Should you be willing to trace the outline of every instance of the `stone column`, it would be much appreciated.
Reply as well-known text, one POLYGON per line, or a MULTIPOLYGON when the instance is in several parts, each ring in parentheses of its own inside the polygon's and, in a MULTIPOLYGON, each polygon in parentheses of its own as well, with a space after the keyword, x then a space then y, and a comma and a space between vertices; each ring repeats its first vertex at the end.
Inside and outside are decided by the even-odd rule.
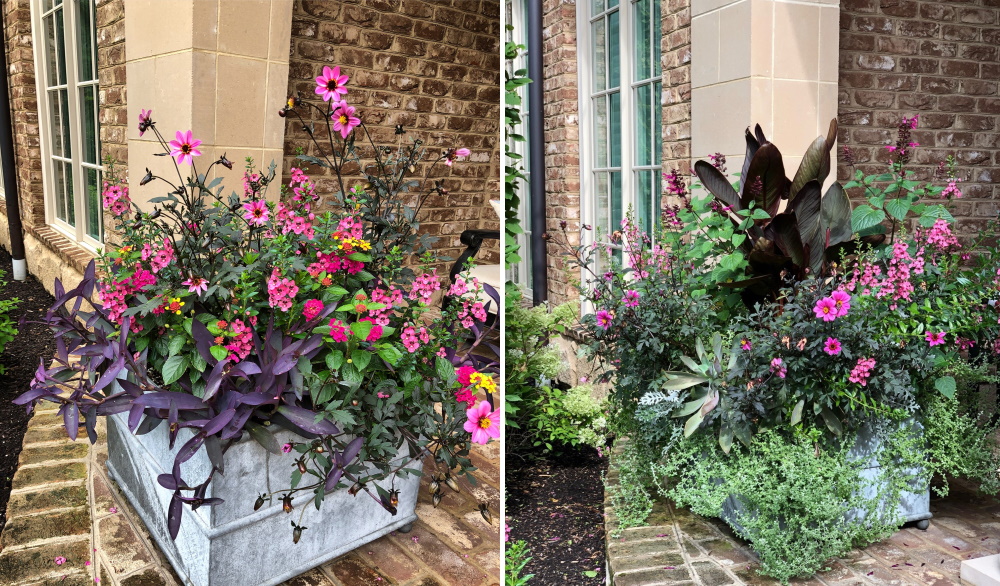
MULTIPOLYGON (((161 149, 151 131, 139 137, 138 120, 141 109, 153 109, 153 119, 166 140, 173 140, 175 131, 193 130, 194 138, 203 141, 196 164, 201 173, 224 152, 236 165, 231 172, 217 166, 215 175, 223 175, 226 192, 241 189, 243 158, 252 155, 259 168, 265 168, 274 160, 281 174, 285 121, 276 114, 287 97, 292 0, 125 0, 125 27, 128 98, 128 151, 130 167, 130 188, 133 199, 139 202, 163 193, 165 185, 159 181, 140 188, 138 184, 147 167, 167 178, 176 178, 170 158, 152 156, 161 149)), ((182 165, 182 173, 191 170, 182 165)))
POLYGON ((826 134, 830 120, 837 115, 839 26, 839 0, 806 0, 791 2, 779 0, 692 0, 691 46, 692 128, 691 138, 692 160, 706 158, 710 153, 720 152, 726 155, 730 172, 739 172, 745 153, 744 129, 759 123, 768 138, 782 150, 787 175, 792 176, 807 147, 817 136, 826 134))

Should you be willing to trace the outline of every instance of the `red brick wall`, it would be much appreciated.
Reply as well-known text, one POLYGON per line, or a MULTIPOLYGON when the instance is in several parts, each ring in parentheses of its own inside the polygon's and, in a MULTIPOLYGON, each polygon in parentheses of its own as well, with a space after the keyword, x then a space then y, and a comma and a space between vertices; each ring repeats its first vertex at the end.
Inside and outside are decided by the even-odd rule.
MULTIPOLYGON (((442 148, 465 146, 472 151, 471 156, 438 175, 448 177, 446 185, 450 192, 446 196, 434 195, 426 203, 422 213, 423 230, 439 237, 438 251, 456 258, 463 248, 458 238, 462 231, 472 228, 499 229, 499 221, 487 200, 501 198, 499 133, 500 99, 500 5, 498 0, 456 0, 449 2, 410 0, 367 0, 359 4, 327 0, 296 1, 293 14, 289 93, 299 92, 303 99, 320 101, 314 91, 316 78, 325 66, 341 66, 350 77, 348 99, 372 131, 376 144, 395 144, 394 126, 401 123, 411 137, 424 139, 428 147, 427 158, 434 160, 442 148)), ((313 155, 316 149, 297 121, 290 118, 286 128, 284 172, 303 163, 295 159, 296 148, 313 155)), ((499 262, 499 245, 491 240, 478 257, 485 262, 499 262)), ((333 180, 320 180, 320 186, 331 192, 336 191, 333 180)), ((323 169, 310 169, 310 174, 318 176, 323 169)))
POLYGON ((22 220, 26 229, 44 224, 38 117, 31 30, 30 5, 29 0, 4 0, 3 5, 8 67, 8 77, 14 129, 15 154, 18 173, 18 187, 22 220))
POLYGON ((686 173, 690 166, 691 110, 691 95, 690 72, 691 63, 690 0, 661 0, 662 33, 661 40, 661 59, 663 75, 663 87, 665 102, 662 112, 663 122, 662 132, 663 146, 662 157, 664 170, 678 169, 686 173))
MULTIPOLYGON (((920 113, 919 127, 912 135, 921 145, 912 164, 922 177, 929 177, 937 163, 952 153, 959 163, 960 176, 968 179, 960 185, 965 196, 956 202, 955 212, 960 232, 967 234, 983 226, 988 217, 995 217, 1000 190, 1000 27, 1000 0, 971 0, 967 2, 919 2, 908 0, 842 0, 841 7, 839 118, 841 145, 849 145, 865 172, 883 172, 888 153, 883 146, 895 142, 895 127, 901 117, 920 113)), ((840 179, 848 177, 850 170, 842 160, 838 170, 840 179)))
POLYGON ((579 282, 579 269, 570 267, 566 250, 562 244, 562 231, 559 225, 564 219, 567 223, 566 232, 572 240, 568 244, 572 246, 579 244, 578 238, 580 227, 580 165, 576 30, 576 4, 562 0, 543 0, 543 109, 545 145, 545 184, 547 211, 545 231, 554 237, 547 245, 547 254, 549 299, 556 304, 577 297, 574 283, 579 282))

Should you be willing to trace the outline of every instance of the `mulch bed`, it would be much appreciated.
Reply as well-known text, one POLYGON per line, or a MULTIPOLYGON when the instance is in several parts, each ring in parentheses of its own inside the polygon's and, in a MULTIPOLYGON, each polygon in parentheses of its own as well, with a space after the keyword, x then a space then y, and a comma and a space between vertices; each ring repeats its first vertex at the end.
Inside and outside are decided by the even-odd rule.
POLYGON ((6 274, 6 284, 0 285, 0 299, 18 298, 21 302, 11 315, 16 321, 25 315, 27 322, 19 330, 17 337, 7 345, 0 357, 0 363, 6 367, 6 374, 0 376, 0 530, 6 522, 6 509, 11 489, 11 482, 17 467, 23 439, 29 418, 24 407, 15 405, 10 401, 28 389, 42 356, 51 357, 55 351, 54 339, 49 328, 39 323, 55 300, 31 274, 24 282, 13 280, 11 258, 7 251, 0 247, 0 267, 6 274))
POLYGON ((593 448, 582 448, 547 459, 523 460, 511 454, 506 457, 506 507, 511 541, 522 540, 527 541, 532 559, 525 568, 524 574, 535 574, 530 586, 557 585, 604 585, 605 570, 604 489, 602 474, 607 468, 607 457, 601 458, 593 448))

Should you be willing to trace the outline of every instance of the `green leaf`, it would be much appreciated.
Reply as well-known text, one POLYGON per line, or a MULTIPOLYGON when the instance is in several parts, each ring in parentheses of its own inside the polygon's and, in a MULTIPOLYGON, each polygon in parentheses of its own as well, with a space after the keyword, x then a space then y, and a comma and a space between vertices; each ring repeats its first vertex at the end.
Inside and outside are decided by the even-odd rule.
POLYGON ((950 376, 946 376, 937 379, 934 384, 936 390, 938 390, 941 394, 950 399, 954 399, 956 392, 956 382, 954 378, 950 376))
POLYGON ((456 371, 454 366, 447 359, 437 356, 435 359, 435 367, 437 376, 449 386, 456 380, 456 371))
POLYGON ((707 378, 695 375, 681 374, 672 377, 662 385, 663 390, 681 390, 707 382, 707 378))
POLYGON ((855 208, 852 214, 851 222, 853 231, 858 232, 868 229, 880 224, 885 220, 886 215, 884 211, 880 209, 875 209, 867 204, 862 204, 855 208))
POLYGON ((689 418, 686 422, 684 426, 684 436, 689 437, 698 429, 703 421, 703 415, 699 412, 697 412, 689 418))
POLYGON ((366 340, 371 331, 373 323, 369 321, 359 321, 351 324, 351 330, 359 340, 364 341, 366 340))
POLYGON ((723 424, 720 430, 719 441, 720 446, 724 453, 729 454, 733 442, 734 436, 732 428, 727 424, 723 424))
POLYGON ((263 426, 248 420, 245 426, 249 434, 254 440, 268 451, 279 456, 282 453, 278 444, 273 435, 263 426))
POLYGON ((352 351, 351 357, 356 368, 360 371, 364 371, 370 362, 372 355, 370 351, 359 349, 352 351))
POLYGON ((205 371, 207 367, 207 363, 205 359, 197 352, 192 352, 189 356, 189 363, 192 368, 200 373, 205 371))
POLYGON ((226 347, 219 345, 215 345, 210 348, 210 353, 215 359, 220 361, 224 359, 229 355, 229 351, 226 347))
POLYGON ((188 358, 184 356, 171 356, 166 361, 162 369, 162 375, 164 384, 168 385, 178 380, 185 373, 189 366, 188 358))
POLYGON ((396 348, 390 345, 387 345, 378 349, 378 355, 390 365, 395 366, 402 357, 402 353, 396 348))
POLYGON ((335 350, 326 355, 325 361, 328 368, 333 371, 339 370, 344 361, 344 355, 342 351, 339 350, 335 350))
POLYGON ((186 337, 179 335, 175 335, 170 338, 168 347, 169 349, 168 355, 173 356, 179 353, 182 349, 186 341, 186 337))
POLYGON ((354 252, 346 257, 350 260, 364 262, 371 262, 372 259, 371 256, 360 252, 354 252))
POLYGON ((896 198, 898 199, 889 200, 885 203, 884 208, 886 213, 897 220, 904 221, 912 205, 910 201, 905 198, 896 198))
POLYGON ((800 399, 793 408, 791 416, 791 425, 794 426, 798 424, 801 420, 805 401, 804 399, 800 399))
POLYGON ((843 428, 841 422, 829 408, 823 406, 821 413, 820 413, 828 427, 835 435, 840 436, 843 434, 843 428))

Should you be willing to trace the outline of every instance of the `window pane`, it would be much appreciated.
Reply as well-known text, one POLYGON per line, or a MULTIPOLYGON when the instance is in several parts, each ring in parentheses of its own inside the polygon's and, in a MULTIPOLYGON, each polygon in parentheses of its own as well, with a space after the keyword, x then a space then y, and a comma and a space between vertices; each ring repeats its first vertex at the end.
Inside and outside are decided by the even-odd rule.
POLYGON ((65 197, 65 180, 62 174, 63 167, 61 162, 53 161, 53 174, 54 192, 56 207, 56 217, 61 220, 68 221, 65 197))
POLYGON ((605 237, 609 232, 610 205, 608 195, 608 174, 605 172, 597 172, 595 175, 595 193, 594 201, 596 202, 595 217, 596 225, 593 227, 602 231, 605 237))
POLYGON ((83 161, 93 164, 98 164, 97 143, 97 126, 95 96, 96 90, 96 86, 85 86, 80 89, 80 122, 82 126, 83 161))
POLYGON ((635 4, 635 38, 634 43, 635 54, 634 80, 647 80, 651 75, 651 49, 650 2, 646 0, 641 0, 635 4))
POLYGON ((609 150, 610 156, 609 167, 619 167, 621 163, 621 101, 620 93, 609 94, 610 105, 608 114, 610 131, 609 136, 609 150))
POLYGON ((47 64, 46 66, 47 74, 45 77, 48 86, 57 85, 57 71, 58 69, 56 59, 56 40, 54 20, 54 15, 49 15, 43 19, 44 38, 43 39, 43 49, 47 64))
POLYGON ((593 140, 595 157, 595 167, 600 168, 608 167, 608 138, 607 97, 602 95, 593 99, 594 109, 594 136, 593 140))
POLYGON ((610 209, 611 231, 620 230, 621 226, 621 221, 623 216, 622 191, 622 185, 621 172, 610 172, 610 209))
POLYGON ((69 110, 68 89, 59 90, 59 98, 61 114, 60 113, 63 152, 63 156, 67 158, 72 158, 72 151, 70 139, 70 125, 69 110))
POLYGON ((620 66, 619 62, 620 58, 619 37, 619 12, 617 11, 608 15, 608 29, 607 33, 608 41, 608 88, 614 88, 620 86, 620 66))
POLYGON ((87 0, 78 1, 78 27, 77 32, 78 48, 77 46, 79 65, 80 79, 77 81, 89 81, 94 79, 93 41, 94 27, 91 20, 91 2, 87 0))
POLYGON ((86 221, 87 234, 94 239, 101 240, 102 224, 101 212, 102 208, 100 192, 100 188, 99 173, 96 169, 84 168, 86 175, 86 209, 87 223, 86 221))
POLYGON ((605 22, 603 18, 591 24, 593 28, 593 68, 594 74, 593 91, 598 92, 603 91, 606 87, 606 48, 607 42, 606 35, 605 22))
POLYGON ((635 171, 636 191, 636 212, 638 225, 646 234, 652 234, 652 219, 653 215, 651 186, 649 181, 650 171, 635 171))
POLYGON ((662 224, 662 193, 660 177, 661 177, 661 170, 652 170, 648 172, 650 176, 649 178, 651 187, 652 201, 653 219, 652 228, 657 231, 662 224))
POLYGON ((654 154, 654 163, 658 165, 661 163, 662 147, 662 140, 661 136, 662 124, 662 108, 660 102, 662 91, 661 82, 658 81, 653 84, 652 101, 652 107, 654 115, 654 121, 650 131, 650 138, 652 142, 654 154))
POLYGON ((605 11, 604 0, 592 0, 592 10, 591 15, 595 15, 605 11))
POLYGON ((609 8, 613 7, 618 6, 619 2, 619 0, 608 0, 608 6, 609 8))
POLYGON ((653 76, 661 76, 661 35, 662 37, 661 26, 660 7, 661 3, 660 0, 653 0, 652 18, 653 40, 653 59, 653 76))
POLYGON ((636 102, 636 118, 635 139, 636 165, 645 166, 652 164, 652 150, 651 129, 652 123, 651 100, 651 85, 647 84, 636 88, 635 92, 636 102))
POLYGON ((59 101, 61 92, 58 90, 50 90, 48 93, 50 103, 49 106, 51 118, 51 131, 53 155, 58 156, 63 156, 62 137, 63 133, 62 128, 63 121, 62 112, 59 101))
POLYGON ((63 18, 63 10, 61 9, 54 12, 56 35, 56 55, 58 63, 58 84, 62 85, 66 83, 66 69, 65 46, 65 36, 63 18))

